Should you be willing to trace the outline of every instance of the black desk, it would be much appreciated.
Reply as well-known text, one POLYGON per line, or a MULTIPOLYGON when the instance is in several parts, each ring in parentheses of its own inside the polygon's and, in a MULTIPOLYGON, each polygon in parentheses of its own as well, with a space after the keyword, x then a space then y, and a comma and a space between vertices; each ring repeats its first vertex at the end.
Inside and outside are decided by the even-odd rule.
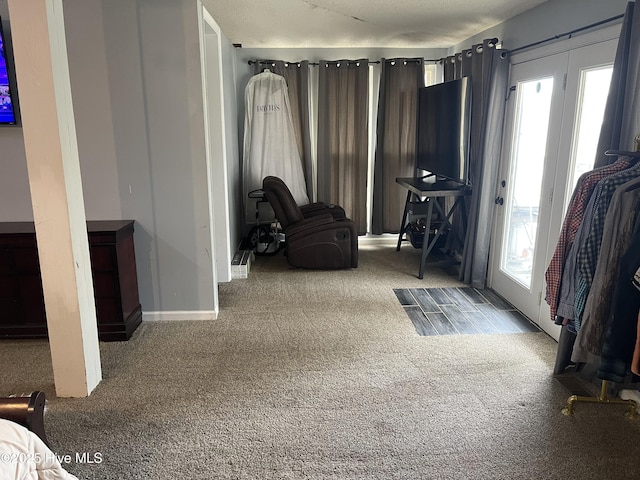
MULTIPOLYGON (((396 183, 408 189, 396 251, 399 251, 408 225, 407 218, 410 211, 413 218, 423 218, 425 222, 425 234, 422 246, 422 252, 418 278, 423 278, 426 259, 445 229, 452 226, 450 219, 455 210, 460 207, 463 223, 466 230, 466 210, 464 196, 471 195, 471 189, 456 182, 426 182, 424 177, 410 177, 406 178, 396 178, 396 183), (442 224, 433 238, 429 242, 429 236, 434 206, 442 218, 442 224), (446 213, 439 201, 434 201, 435 198, 454 197, 455 201, 446 213)), ((452 234, 456 233, 451 229, 452 234)))

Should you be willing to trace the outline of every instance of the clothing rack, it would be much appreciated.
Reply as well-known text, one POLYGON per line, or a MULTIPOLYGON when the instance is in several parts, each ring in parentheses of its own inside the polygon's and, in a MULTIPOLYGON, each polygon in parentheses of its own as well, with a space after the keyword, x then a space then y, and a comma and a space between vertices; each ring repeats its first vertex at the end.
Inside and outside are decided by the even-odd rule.
POLYGON ((574 395, 570 396, 565 407, 562 411, 563 414, 567 416, 573 416, 573 410, 575 402, 582 402, 619 405, 621 404, 630 406, 625 416, 630 419, 635 419, 639 417, 637 410, 637 403, 633 400, 628 399, 612 398, 608 396, 608 380, 602 380, 600 395, 596 396, 582 396, 574 395))
MULTIPOLYGON (((602 379, 600 393, 598 396, 586 396, 572 395, 568 398, 566 406, 562 409, 562 413, 567 416, 573 416, 575 403, 579 402, 605 404, 612 405, 626 405, 629 407, 625 415, 628 419, 635 419, 639 417, 638 410, 638 405, 636 401, 630 399, 610 398, 608 395, 609 382, 602 379)), ((634 137, 634 151, 607 150, 604 155, 610 155, 636 157, 640 156, 640 133, 634 137)))

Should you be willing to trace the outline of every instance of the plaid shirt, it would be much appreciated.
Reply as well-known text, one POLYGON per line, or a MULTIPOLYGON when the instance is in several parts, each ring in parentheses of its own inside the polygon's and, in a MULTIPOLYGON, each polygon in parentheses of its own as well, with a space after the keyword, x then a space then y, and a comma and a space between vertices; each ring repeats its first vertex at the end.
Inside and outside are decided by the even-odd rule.
POLYGON ((579 278, 579 287, 576 292, 576 316, 574 320, 579 321, 581 320, 588 293, 592 283, 597 264, 607 210, 614 192, 621 185, 640 176, 640 164, 637 165, 601 180, 592 195, 596 195, 594 207, 594 213, 591 219, 588 237, 580 246, 577 256, 577 263, 579 278))
POLYGON ((627 158, 622 158, 612 164, 585 173, 579 178, 575 188, 565 216, 559 238, 553 255, 545 274, 546 286, 546 293, 545 300, 549 304, 551 320, 555 320, 559 298, 562 275, 566 259, 572 244, 581 225, 587 204, 598 182, 606 177, 629 167, 631 161, 627 158))

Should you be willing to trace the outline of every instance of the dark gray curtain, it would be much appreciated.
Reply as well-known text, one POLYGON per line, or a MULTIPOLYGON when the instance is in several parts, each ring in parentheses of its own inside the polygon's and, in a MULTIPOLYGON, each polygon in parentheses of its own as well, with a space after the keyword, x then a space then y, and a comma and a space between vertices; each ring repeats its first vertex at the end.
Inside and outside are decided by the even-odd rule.
POLYGON ((610 89, 605 110, 595 163, 595 167, 603 166, 615 161, 617 157, 604 155, 605 150, 634 150, 633 140, 636 135, 640 133, 640 93, 639 89, 640 59, 640 15, 634 15, 635 2, 629 2, 626 9, 617 49, 612 76, 610 89))
POLYGON ((377 127, 377 138, 374 173, 372 234, 395 233, 399 231, 406 198, 406 190, 395 182, 396 177, 413 177, 416 173, 415 165, 418 91, 419 87, 424 86, 424 58, 414 58, 410 59, 383 59, 379 95, 377 127))
POLYGON ((293 123, 299 150, 303 166, 308 197, 312 202, 316 195, 315 183, 313 179, 313 163, 311 151, 309 99, 309 61, 289 62, 278 60, 260 60, 253 63, 253 74, 257 74, 268 68, 272 72, 284 77, 287 85, 293 123))
POLYGON ((464 240, 460 273, 460 280, 477 288, 484 288, 486 284, 494 207, 494 201, 502 141, 502 135, 508 86, 509 63, 507 51, 496 49, 497 39, 489 39, 452 57, 444 58, 445 80, 470 76, 472 84, 472 107, 470 161, 470 178, 472 186, 472 195, 466 199, 467 221, 466 231, 462 230, 461 218, 456 217, 454 226, 464 240))
POLYGON ((368 60, 319 61, 318 117, 318 154, 317 158, 318 186, 318 200, 341 205, 349 218, 353 220, 360 234, 366 233, 367 221, 366 205, 368 158, 368 60))

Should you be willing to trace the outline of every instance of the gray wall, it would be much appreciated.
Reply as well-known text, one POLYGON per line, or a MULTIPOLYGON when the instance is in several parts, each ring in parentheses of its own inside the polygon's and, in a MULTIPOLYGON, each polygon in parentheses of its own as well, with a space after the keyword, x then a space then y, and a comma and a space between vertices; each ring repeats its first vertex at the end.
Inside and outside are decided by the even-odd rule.
MULTIPOLYGON (((31 204, 24 141, 21 126, 1 126, 0 132, 0 221, 16 221, 33 220, 33 214, 31 204)), ((4 46, 8 56, 8 65, 10 69, 10 76, 15 80, 14 72, 12 64, 11 26, 9 20, 7 0, 0 0, 0 13, 5 40, 4 46)))
POLYGON ((119 197, 117 160, 112 109, 112 97, 109 90, 107 55, 105 47, 105 29, 102 12, 102 6, 100 0, 65 0, 64 5, 66 38, 78 145, 78 151, 81 162, 86 215, 89 220, 122 219, 121 201, 119 197))
POLYGON ((513 49, 558 35, 624 13, 628 0, 549 0, 540 5, 458 44, 450 49, 450 53, 458 52, 487 38, 495 37, 502 40, 504 49, 513 49))
MULTIPOLYGON (((64 0, 71 80, 87 220, 125 218, 136 220, 135 242, 141 303, 144 312, 214 311, 214 286, 205 152, 201 73, 196 0, 64 0)), ((23 221, 32 219, 26 162, 21 127, 0 128, 0 221, 23 221)), ((9 14, 6 0, 0 0, 0 12, 6 32, 10 32, 9 14)), ((225 39, 228 64, 233 77, 234 66, 233 50, 225 39)), ((237 131, 228 133, 232 147, 237 144, 237 131)), ((237 145, 232 162, 238 164, 237 145)))
MULTIPOLYGON (((152 210, 144 215, 144 228, 148 230, 152 240, 146 257, 150 263, 153 285, 153 307, 145 310, 166 311, 213 310, 213 279, 210 246, 211 227, 208 216, 207 174, 205 159, 204 120, 196 3, 192 0, 138 0, 138 11, 142 78, 146 119, 148 150, 148 161, 139 166, 149 175, 152 210)), ((114 29, 112 34, 117 35, 119 30, 114 29)))

